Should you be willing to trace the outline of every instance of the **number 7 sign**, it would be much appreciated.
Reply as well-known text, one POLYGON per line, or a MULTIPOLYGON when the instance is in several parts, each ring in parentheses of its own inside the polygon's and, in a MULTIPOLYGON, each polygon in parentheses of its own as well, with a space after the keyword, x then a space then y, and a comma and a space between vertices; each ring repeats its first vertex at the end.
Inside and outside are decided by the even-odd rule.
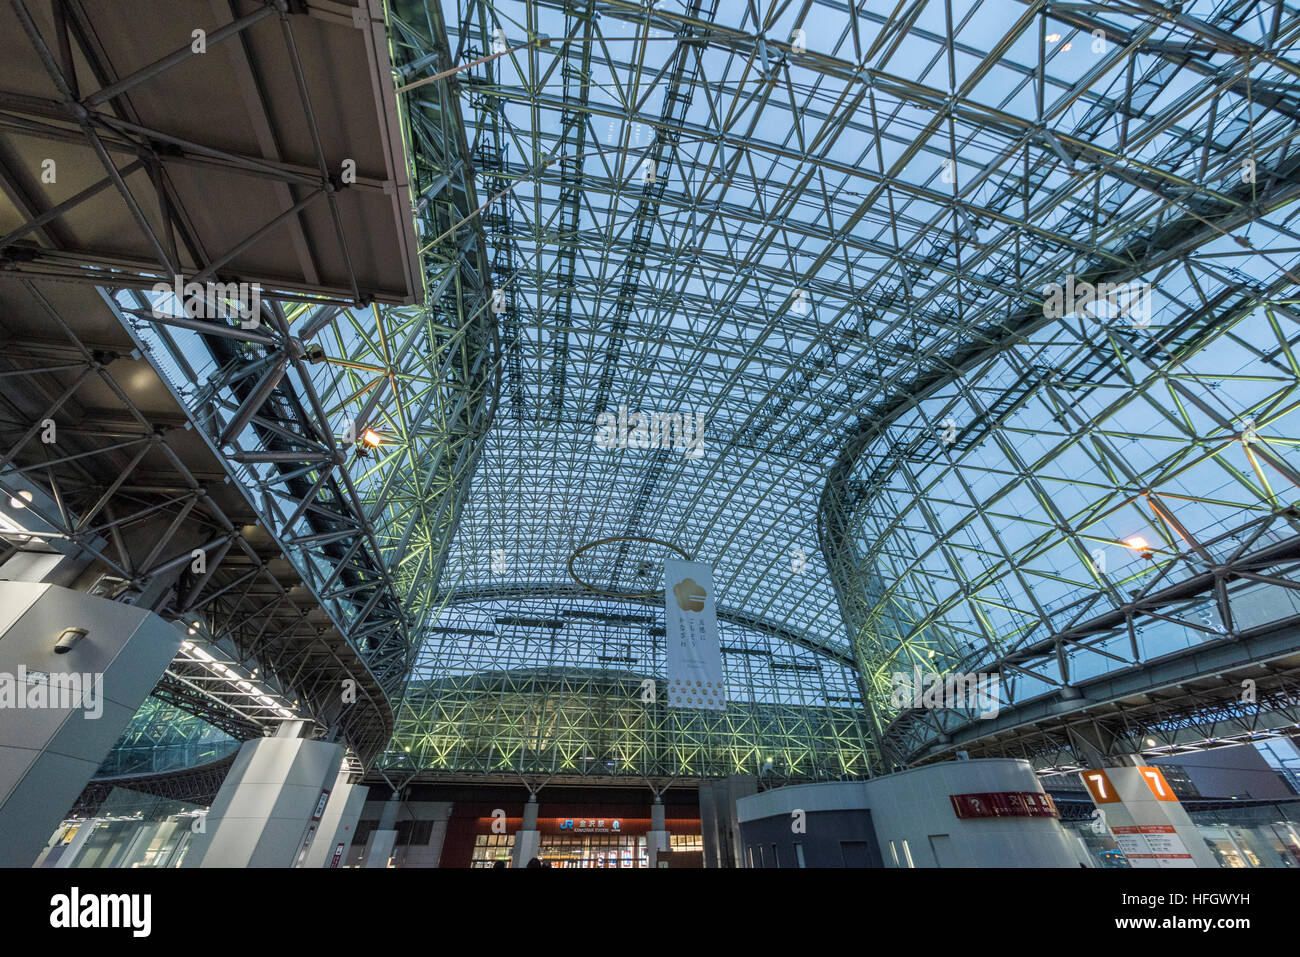
POLYGON ((1157 767, 1141 767, 1140 770, 1143 781, 1158 801, 1178 802, 1178 799, 1157 767))
POLYGON ((1083 772, 1081 776, 1091 795, 1095 804, 1121 803, 1121 799, 1115 789, 1106 773, 1102 770, 1089 770, 1083 772))
MULTIPOLYGON (((1106 771, 1098 769, 1083 771, 1081 776, 1091 795, 1095 804, 1121 803, 1122 800, 1106 771)), ((1142 781, 1158 801, 1175 802, 1179 801, 1158 767, 1146 766, 1137 768, 1142 781)), ((1126 774, 1130 773, 1133 769, 1120 769, 1126 774)))

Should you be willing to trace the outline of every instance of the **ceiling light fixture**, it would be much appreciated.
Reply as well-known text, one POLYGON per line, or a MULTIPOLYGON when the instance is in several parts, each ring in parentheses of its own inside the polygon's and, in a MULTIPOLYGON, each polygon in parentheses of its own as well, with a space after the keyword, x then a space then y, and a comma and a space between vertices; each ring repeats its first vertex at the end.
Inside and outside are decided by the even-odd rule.
POLYGON ((1154 558, 1154 551, 1149 543, 1142 536, 1133 536, 1125 540, 1125 544, 1130 548, 1137 552, 1144 558, 1149 560, 1154 558))

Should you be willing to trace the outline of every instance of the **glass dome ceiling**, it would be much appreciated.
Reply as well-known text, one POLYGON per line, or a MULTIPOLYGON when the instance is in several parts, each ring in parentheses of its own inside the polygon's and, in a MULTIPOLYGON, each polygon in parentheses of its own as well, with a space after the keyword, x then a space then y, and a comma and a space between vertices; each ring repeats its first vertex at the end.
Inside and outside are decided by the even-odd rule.
POLYGON ((525 774, 567 777, 639 777, 662 780, 754 773, 781 779, 853 777, 866 774, 870 750, 853 663, 796 643, 787 632, 723 614, 719 623, 725 678, 730 696, 725 712, 673 709, 666 705, 665 642, 662 606, 586 596, 577 592, 542 588, 536 593, 503 591, 492 597, 461 594, 429 632, 400 710, 393 745, 378 765, 385 772, 525 774))
MULTIPOLYGON (((987 661, 1058 626, 1055 615, 1083 595, 1098 615, 1155 575, 1177 580, 1189 546, 1254 525, 1243 546, 1293 535, 1296 359, 1300 97, 1300 9, 1261 0, 1090 5, 988 0, 915 0, 889 4, 826 2, 394 0, 389 24, 421 199, 415 204, 427 261, 464 260, 449 307, 447 275, 432 268, 430 309, 294 307, 292 328, 310 328, 328 355, 312 376, 332 424, 362 419, 389 439, 370 459, 347 461, 348 493, 376 524, 372 550, 409 620, 407 735, 437 682, 603 667, 589 652, 554 652, 538 634, 502 639, 498 617, 564 618, 566 609, 638 615, 670 546, 713 565, 720 615, 798 657, 862 672, 808 701, 864 696, 884 724, 882 675, 911 661, 987 661), (1149 288, 1149 309, 1136 322, 1108 307, 1044 314, 1049 287, 1072 280, 1149 288), (488 427, 470 386, 490 351, 496 404, 488 427), (637 414, 669 417, 645 444, 621 441, 637 414), (492 630, 495 652, 446 637, 454 629, 492 630), (490 315, 497 340, 463 338, 455 330, 490 315), (456 182, 452 215, 427 218, 456 182), (698 424, 698 457, 680 438, 698 424), (1155 558, 1122 543, 1142 535, 1155 558), (471 62, 448 80, 420 82, 471 62)), ((766 701, 730 664, 734 700, 766 701)), ((1113 650, 1084 649, 1094 674, 1113 650)))
MULTIPOLYGON (((1282 6, 1247 3, 1064 5, 915 1, 886 11, 854 3, 457 3, 442 4, 454 64, 510 50, 457 76, 470 151, 475 159, 502 339, 500 403, 443 576, 446 589, 490 590, 511 582, 558 594, 573 585, 565 567, 575 551, 606 536, 653 536, 714 564, 720 607, 745 611, 863 665, 871 698, 888 667, 1000 646, 1040 631, 1081 590, 1101 593, 1097 613, 1146 575, 1170 575, 1121 543, 1137 534, 1172 556, 1181 545, 1156 503, 1166 500, 1185 527, 1211 539, 1294 501, 1294 330, 1296 67, 1284 53, 1300 27, 1282 6), (672 449, 604 448, 597 440, 602 421, 621 410, 704 416, 702 457, 672 449), (1047 287, 1073 278, 1149 289, 1148 309, 1136 322, 1105 307, 1045 317, 1047 287), (846 487, 871 468, 880 487, 853 513, 850 555, 818 520, 818 507, 841 513, 846 487), (865 616, 906 607, 906 629, 863 628, 865 616), (847 446, 855 464, 831 469, 847 446)), ((599 589, 636 592, 638 561, 621 557, 602 568, 599 589)))

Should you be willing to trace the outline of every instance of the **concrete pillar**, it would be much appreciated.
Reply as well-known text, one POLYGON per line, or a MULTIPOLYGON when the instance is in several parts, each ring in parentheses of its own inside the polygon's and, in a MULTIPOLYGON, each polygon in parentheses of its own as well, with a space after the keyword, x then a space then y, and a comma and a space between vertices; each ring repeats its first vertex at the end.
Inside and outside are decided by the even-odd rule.
POLYGON ((1139 766, 1133 757, 1127 765, 1080 772, 1095 804, 1104 812, 1106 823, 1120 848, 1133 868, 1180 868, 1193 867, 1218 868, 1219 863, 1157 767, 1139 766))
POLYGON ((725 778, 702 782, 699 790, 705 867, 747 867, 742 855, 737 800, 757 793, 757 780, 754 776, 732 775, 725 778))
POLYGON ((670 852, 670 836, 666 826, 666 811, 661 796, 656 795, 651 808, 651 827, 647 837, 647 847, 648 863, 650 868, 658 868, 658 852, 670 852))
POLYGON ((38 868, 53 867, 55 861, 62 852, 65 846, 61 841, 66 835, 65 829, 61 828, 52 835, 32 866, 38 868))
POLYGON ((341 770, 335 782, 319 826, 318 834, 309 850, 303 866, 310 868, 330 868, 337 854, 338 862, 332 866, 340 866, 354 835, 369 789, 349 783, 347 770, 341 770))
POLYGON ((721 868, 720 856, 721 852, 715 798, 715 790, 711 781, 703 781, 698 788, 698 802, 700 810, 703 852, 703 863, 705 868, 721 868))
POLYGON ((331 783, 335 780, 344 752, 340 744, 277 736, 244 742, 208 813, 203 833, 194 833, 182 867, 290 867, 298 863, 306 845, 320 825, 331 783))
POLYGON ((371 832, 367 840, 364 862, 365 868, 386 868, 393 853, 397 834, 395 827, 400 807, 399 795, 395 792, 383 808, 378 828, 371 832))
POLYGON ((82 822, 72 839, 62 850, 58 857, 50 866, 56 868, 66 868, 71 867, 98 823, 97 819, 92 819, 82 822))
POLYGON ((540 833, 537 828, 538 806, 535 794, 531 794, 524 808, 522 827, 516 834, 512 852, 512 867, 526 867, 529 861, 538 855, 540 844, 540 833))
POLYGON ((412 839, 400 856, 397 866, 408 868, 433 868, 438 867, 452 807, 452 802, 414 802, 406 801, 404 807, 412 823, 412 839), (421 842, 418 838, 422 830, 421 825, 424 821, 429 823, 429 834, 427 840, 421 842))
POLYGON ((49 584, 0 580, 0 835, 0 867, 30 867, 179 649, 184 630, 147 610, 49 584), (86 630, 67 653, 56 653, 56 644, 71 629, 86 630))
POLYGON ((451 802, 440 802, 436 809, 429 842, 423 853, 421 866, 438 867, 453 806, 451 802))

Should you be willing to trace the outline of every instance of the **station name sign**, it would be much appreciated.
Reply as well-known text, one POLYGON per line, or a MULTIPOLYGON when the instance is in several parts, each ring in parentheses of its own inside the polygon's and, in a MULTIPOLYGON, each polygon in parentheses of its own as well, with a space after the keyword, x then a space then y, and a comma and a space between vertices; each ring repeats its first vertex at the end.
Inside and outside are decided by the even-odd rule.
POLYGON ((616 818, 594 819, 573 819, 565 818, 559 820, 559 830, 564 831, 570 831, 576 833, 620 833, 622 828, 622 820, 616 818))
POLYGON ((983 792, 966 794, 950 795, 955 814, 960 819, 1014 817, 1039 817, 1060 818, 1052 796, 1042 792, 983 792))

